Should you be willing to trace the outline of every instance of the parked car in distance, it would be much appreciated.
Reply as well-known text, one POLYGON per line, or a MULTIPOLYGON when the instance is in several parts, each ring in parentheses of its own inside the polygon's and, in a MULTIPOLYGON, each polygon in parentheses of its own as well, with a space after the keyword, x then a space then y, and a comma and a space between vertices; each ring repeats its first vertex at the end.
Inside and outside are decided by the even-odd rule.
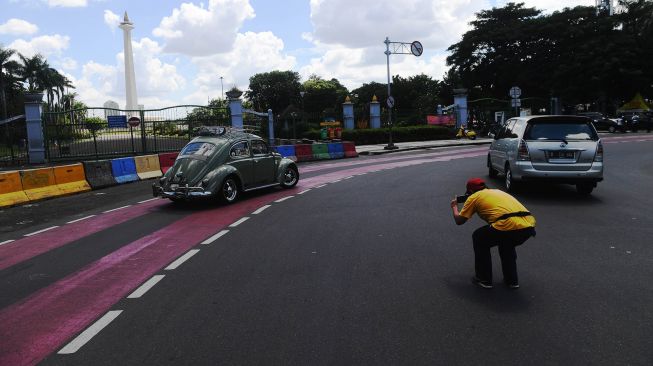
POLYGON ((590 118, 581 116, 529 116, 512 118, 503 123, 490 146, 487 161, 490 177, 496 177, 501 172, 504 176, 504 183, 507 191, 514 191, 519 185, 534 181, 542 181, 575 185, 578 192, 582 194, 590 194, 599 182, 603 180, 603 146, 590 118))
POLYGON ((199 136, 190 141, 181 151, 172 167, 160 178, 159 182, 153 184, 153 196, 167 198, 173 201, 188 200, 196 198, 215 198, 227 203, 235 202, 240 192, 275 186, 290 188, 296 185, 299 179, 298 169, 295 162, 273 151, 263 139, 258 136, 229 128, 212 126, 199 128, 199 136))
POLYGON ((607 131, 613 133, 618 131, 622 131, 622 120, 616 119, 610 119, 604 116, 598 112, 584 112, 576 114, 580 116, 584 116, 592 119, 592 122, 596 130, 601 131, 607 131))
POLYGON ((651 112, 645 111, 624 111, 619 114, 624 123, 624 130, 629 130, 635 132, 639 130, 647 130, 647 132, 650 132, 653 125, 653 116, 651 112))

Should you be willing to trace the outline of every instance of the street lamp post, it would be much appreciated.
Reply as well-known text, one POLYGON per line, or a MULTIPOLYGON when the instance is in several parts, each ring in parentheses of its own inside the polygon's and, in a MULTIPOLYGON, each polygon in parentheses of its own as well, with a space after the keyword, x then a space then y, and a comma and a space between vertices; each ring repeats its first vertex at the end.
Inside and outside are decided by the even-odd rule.
MULTIPOLYGON (((305 91, 300 91, 300 95, 302 104, 302 124, 305 124, 305 116, 304 101, 304 97, 306 93, 305 91)), ((295 132, 295 124, 293 121, 293 139, 296 139, 295 132)))
POLYGON ((224 77, 220 76, 221 88, 222 99, 224 100, 224 96, 223 83, 223 78, 224 77))
POLYGON ((296 112, 291 112, 292 121, 293 121, 292 127, 293 133, 293 140, 296 139, 296 131, 295 127, 296 123, 295 118, 296 120, 296 112))

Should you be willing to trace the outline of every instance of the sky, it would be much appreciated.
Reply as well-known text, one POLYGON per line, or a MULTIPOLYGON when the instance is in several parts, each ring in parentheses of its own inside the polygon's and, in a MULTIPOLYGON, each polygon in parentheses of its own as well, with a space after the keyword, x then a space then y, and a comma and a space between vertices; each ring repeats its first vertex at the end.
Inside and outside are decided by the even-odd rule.
MULTIPOLYGON (((52 66, 72 80, 79 99, 91 107, 102 106, 108 99, 125 106, 123 32, 118 26, 126 11, 135 28, 132 32, 138 102, 149 109, 185 104, 205 105, 209 99, 217 98, 234 86, 246 91, 251 75, 277 70, 298 72, 304 81, 313 74, 326 79, 336 78, 351 90, 373 81, 385 83, 387 76, 384 39, 388 36, 391 42, 421 42, 425 51, 420 57, 400 54, 390 56, 390 74, 408 77, 422 73, 440 81, 446 70, 447 48, 460 40, 478 11, 507 4, 508 0, 213 0, 185 2, 173 0, 0 0, 0 46, 13 49, 26 56, 41 53, 52 66)), ((593 6, 596 0, 520 0, 528 6, 535 7, 548 13, 577 5, 593 6)))

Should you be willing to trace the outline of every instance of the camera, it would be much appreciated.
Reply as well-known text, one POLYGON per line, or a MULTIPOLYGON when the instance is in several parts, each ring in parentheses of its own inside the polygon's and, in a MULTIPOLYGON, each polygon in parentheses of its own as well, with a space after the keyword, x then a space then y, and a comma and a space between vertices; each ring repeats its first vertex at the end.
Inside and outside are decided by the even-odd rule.
POLYGON ((457 203, 463 203, 467 200, 470 195, 468 194, 464 194, 466 195, 456 196, 457 203))

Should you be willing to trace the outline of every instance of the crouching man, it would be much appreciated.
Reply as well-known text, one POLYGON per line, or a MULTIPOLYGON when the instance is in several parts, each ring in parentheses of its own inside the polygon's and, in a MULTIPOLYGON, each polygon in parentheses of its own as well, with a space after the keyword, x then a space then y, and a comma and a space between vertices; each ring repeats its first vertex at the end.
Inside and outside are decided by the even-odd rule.
POLYGON ((536 234, 535 229, 535 218, 519 201, 512 196, 500 190, 487 188, 484 181, 479 178, 471 178, 466 185, 466 192, 468 196, 464 203, 462 211, 458 212, 458 199, 451 200, 453 217, 457 225, 462 225, 476 213, 488 224, 475 230, 472 236, 475 256, 475 275, 472 279, 473 283, 484 288, 492 288, 492 274, 491 247, 498 246, 499 253, 501 260, 504 283, 511 289, 519 289, 519 284, 516 265, 516 252, 515 247, 520 245, 536 234))

